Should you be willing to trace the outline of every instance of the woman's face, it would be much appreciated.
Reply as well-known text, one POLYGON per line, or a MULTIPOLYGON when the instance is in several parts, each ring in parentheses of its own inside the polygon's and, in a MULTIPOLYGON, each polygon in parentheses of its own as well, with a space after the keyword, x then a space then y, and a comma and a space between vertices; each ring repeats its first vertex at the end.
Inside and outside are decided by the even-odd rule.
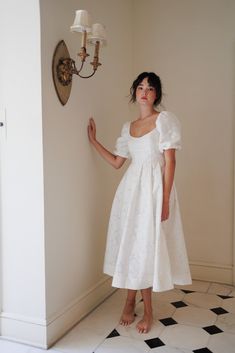
POLYGON ((153 106, 154 102, 157 97, 156 90, 154 87, 150 86, 148 82, 148 77, 144 78, 142 82, 137 86, 136 91, 136 102, 142 105, 149 105, 153 106))

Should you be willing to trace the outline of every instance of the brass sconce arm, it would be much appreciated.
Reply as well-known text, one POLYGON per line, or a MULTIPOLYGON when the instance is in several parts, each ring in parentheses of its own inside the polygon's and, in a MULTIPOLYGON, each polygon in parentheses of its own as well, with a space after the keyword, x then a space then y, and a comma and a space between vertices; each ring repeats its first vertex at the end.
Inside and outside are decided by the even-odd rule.
POLYGON ((80 52, 78 54, 81 60, 81 64, 79 69, 77 69, 75 62, 70 56, 69 52, 65 43, 62 39, 57 45, 54 52, 52 66, 53 79, 56 91, 59 99, 62 104, 65 105, 70 95, 71 88, 72 84, 72 79, 74 74, 82 78, 89 78, 93 76, 96 72, 98 68, 101 64, 99 61, 99 53, 100 45, 106 45, 106 35, 104 26, 100 24, 96 23, 91 26, 88 12, 85 10, 77 10, 75 19, 74 23, 71 27, 72 32, 82 32, 82 39, 80 52), (86 50, 86 46, 87 42, 92 45, 96 45, 95 46, 93 61, 89 64, 91 64, 93 68, 93 72, 89 75, 85 76, 80 73, 83 69, 86 59, 89 55, 86 50), (88 40, 87 37, 87 32, 89 32, 88 40))
MULTIPOLYGON (((56 73, 58 81, 64 86, 65 86, 69 85, 72 81, 72 77, 74 73, 75 74, 82 78, 89 78, 93 76, 100 65, 98 55, 100 42, 99 44, 98 40, 96 43, 94 56, 93 60, 94 61, 90 63, 93 67, 93 73, 87 76, 84 76, 79 73, 82 71, 87 55, 88 56, 90 55, 86 53, 86 48, 82 46, 80 53, 77 55, 81 57, 81 65, 78 71, 75 62, 72 58, 68 57, 64 58, 63 57, 59 58, 58 63, 53 65, 56 65, 56 73)), ((56 50, 60 50, 60 46, 65 46, 65 45, 64 41, 61 41, 58 45, 56 49, 56 50)), ((54 57, 56 57, 56 54, 54 54, 54 57)))

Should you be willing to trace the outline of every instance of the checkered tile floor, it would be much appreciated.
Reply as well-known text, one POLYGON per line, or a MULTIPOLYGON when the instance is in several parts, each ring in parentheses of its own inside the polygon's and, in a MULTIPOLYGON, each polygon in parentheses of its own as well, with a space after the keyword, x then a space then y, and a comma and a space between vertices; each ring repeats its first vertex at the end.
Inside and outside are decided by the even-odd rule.
POLYGON ((128 327, 124 327, 118 324, 126 296, 126 290, 118 290, 85 319, 80 322, 71 332, 56 344, 53 348, 67 353, 71 352, 82 353, 193 353, 235 353, 235 288, 229 285, 196 280, 193 280, 193 284, 188 286, 177 286, 172 290, 153 294, 154 323, 150 332, 146 334, 139 334, 136 329, 136 324, 143 314, 143 304, 139 291, 137 299, 135 322, 128 327), (72 346, 72 350, 65 350, 72 346))
MULTIPOLYGON (((127 328, 118 324, 126 296, 126 290, 118 290, 71 330, 47 352, 52 353, 60 352, 67 353, 193 353, 235 353, 235 288, 229 285, 193 280, 193 284, 189 286, 177 286, 172 290, 153 294, 154 323, 150 332, 146 334, 139 334, 136 329, 136 324, 143 314, 143 303, 138 291, 135 322, 127 328)), ((0 353, 45 353, 44 350, 0 340, 0 353)))
MULTIPOLYGON (((168 297, 164 298, 164 293, 158 300, 158 294, 153 294, 154 298, 155 320, 153 328, 146 339, 144 335, 134 334, 135 324, 128 328, 124 328, 120 325, 113 329, 106 338, 95 351, 96 353, 111 352, 121 352, 124 347, 124 342, 126 342, 125 352, 154 352, 159 353, 164 352, 171 353, 176 352, 217 353, 235 353, 235 299, 234 295, 226 295, 206 293, 202 293, 192 290, 176 289, 168 292, 168 297), (131 346, 133 342, 126 340, 127 337, 138 340, 139 338, 139 343, 134 350, 131 346), (157 310, 162 306, 161 310, 157 310)), ((143 315, 143 304, 141 299, 137 305, 137 317, 143 315)))

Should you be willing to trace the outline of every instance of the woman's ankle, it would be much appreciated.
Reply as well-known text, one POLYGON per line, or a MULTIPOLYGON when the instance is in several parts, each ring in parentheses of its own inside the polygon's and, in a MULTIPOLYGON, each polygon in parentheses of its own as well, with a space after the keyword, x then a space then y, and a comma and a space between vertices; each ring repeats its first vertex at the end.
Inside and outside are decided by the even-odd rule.
POLYGON ((147 310, 145 307, 144 311, 144 315, 151 317, 153 317, 153 312, 152 308, 148 308, 147 310))

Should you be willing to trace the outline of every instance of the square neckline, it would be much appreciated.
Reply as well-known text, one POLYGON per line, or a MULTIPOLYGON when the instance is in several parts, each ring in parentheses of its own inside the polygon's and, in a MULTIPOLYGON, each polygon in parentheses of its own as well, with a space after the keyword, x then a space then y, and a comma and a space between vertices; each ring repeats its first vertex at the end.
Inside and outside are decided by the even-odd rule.
POLYGON ((131 122, 133 121, 129 121, 128 133, 129 137, 135 139, 139 139, 146 136, 150 134, 154 131, 156 130, 158 122, 157 122, 160 116, 164 111, 161 111, 158 115, 156 119, 155 120, 155 127, 151 130, 143 135, 139 136, 135 136, 131 135, 130 130, 131 126, 131 122))

